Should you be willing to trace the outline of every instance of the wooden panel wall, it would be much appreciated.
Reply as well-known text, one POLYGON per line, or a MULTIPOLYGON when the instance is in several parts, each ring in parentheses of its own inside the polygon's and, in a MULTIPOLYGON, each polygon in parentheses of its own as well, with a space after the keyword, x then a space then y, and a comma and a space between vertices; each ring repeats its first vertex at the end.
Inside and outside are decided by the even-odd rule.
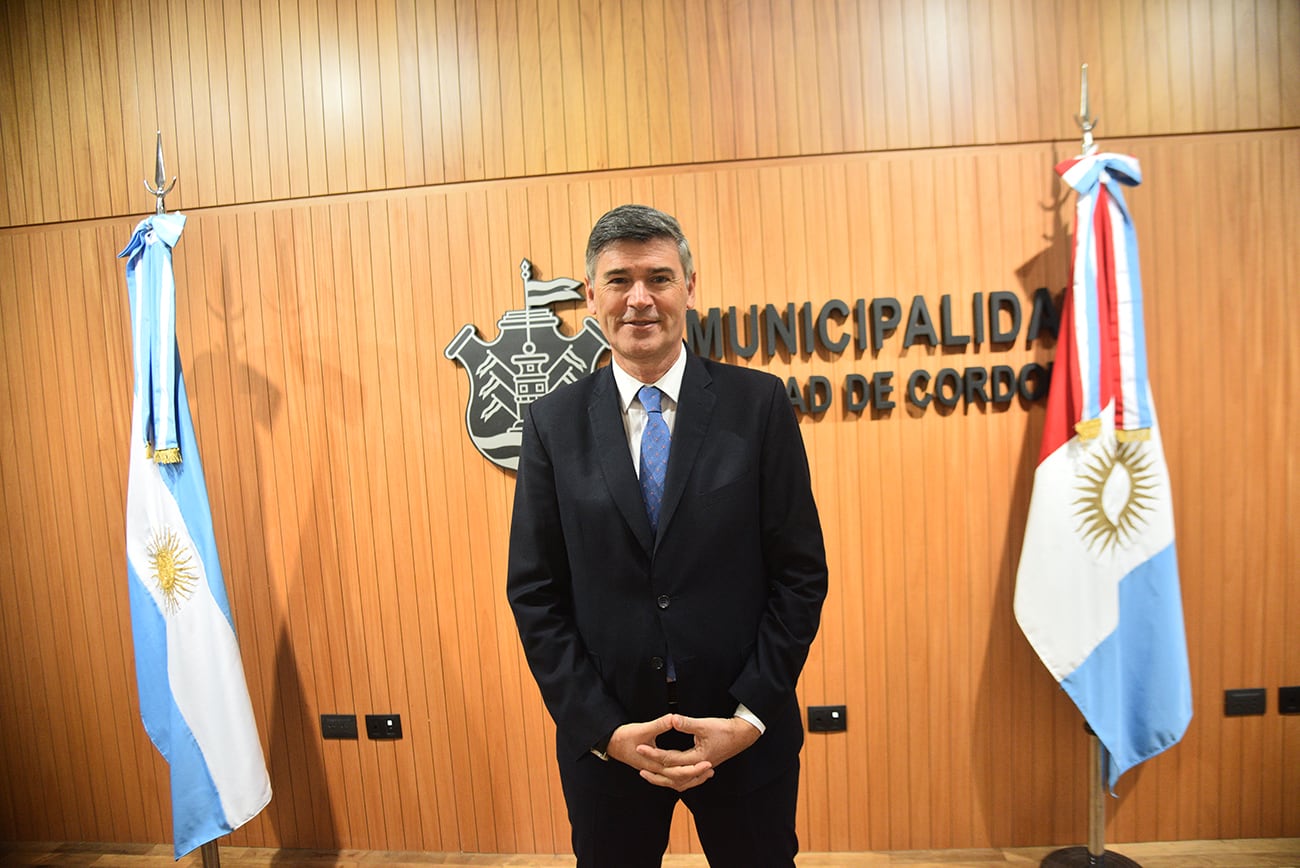
POLYGON ((0 153, 6 166, 0 227, 128 214, 140 207, 142 171, 152 182, 155 130, 162 130, 169 168, 184 167, 169 207, 182 209, 521 176, 816 154, 1073 139, 1080 62, 1092 63, 1092 107, 1108 137, 1271 128, 1300 122, 1300 64, 1289 47, 1300 37, 1300 12, 1292 0, 924 0, 698 0, 338 0, 60 0, 24 1, 0 9, 0 153))
MULTIPOLYGON (((1300 717, 1221 718, 1224 688, 1300 684, 1300 646, 1285 628, 1300 619, 1297 461, 1283 448, 1299 425, 1300 354, 1286 312, 1300 269, 1300 69, 1296 2, 1108 3, 308 3, 10 3, 1 57, 0 126, 5 165, 0 261, 0 763, 0 839, 170 841, 167 770, 139 726, 123 562, 131 342, 118 251, 150 199, 135 185, 152 171, 152 130, 161 124, 188 227, 178 249, 179 336, 232 604, 277 796, 232 842, 300 847, 563 852, 568 833, 551 754, 552 728, 524 666, 502 591, 512 477, 482 460, 464 434, 468 379, 441 351, 466 322, 491 338, 499 315, 521 304, 518 261, 527 255, 545 277, 579 275, 586 230, 608 206, 642 200, 677 213, 696 247, 702 308, 923 296, 933 312, 948 293, 965 331, 974 294, 1064 286, 1071 205, 1050 167, 1072 153, 1077 62, 1090 59, 1103 143, 1141 158, 1147 181, 1130 196, 1141 236, 1152 373, 1173 483, 1197 714, 1184 743, 1122 780, 1108 840, 1300 835, 1300 717), (396 743, 321 741, 319 713, 402 713, 406 738, 396 743)), ((805 703, 847 703, 850 731, 808 740, 799 824, 805 850, 845 850, 1076 843, 1085 836, 1086 749, 1078 718, 1014 626, 1010 603, 1043 407, 1029 403, 919 410, 901 401, 907 372, 1049 361, 1051 341, 946 351, 902 344, 898 333, 878 351, 780 355, 766 366, 798 380, 895 370, 898 406, 888 413, 849 413, 838 390, 830 411, 803 421, 832 558, 833 594, 800 691, 805 703)), ((672 848, 696 847, 684 820, 672 848)))

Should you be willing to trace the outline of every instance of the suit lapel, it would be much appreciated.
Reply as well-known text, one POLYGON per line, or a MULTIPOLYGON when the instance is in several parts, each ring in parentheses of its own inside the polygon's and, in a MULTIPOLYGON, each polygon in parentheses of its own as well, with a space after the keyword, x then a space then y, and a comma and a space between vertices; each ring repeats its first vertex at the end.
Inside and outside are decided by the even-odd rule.
MULTIPOLYGON (((588 416, 592 428, 603 475, 611 497, 619 511, 645 550, 651 552, 654 542, 628 446, 617 389, 612 373, 607 369, 598 377, 588 408, 588 416)), ((669 473, 671 476, 671 456, 669 473)))
POLYGON ((711 376, 697 356, 685 350, 688 354, 679 397, 666 475, 664 496, 660 511, 659 538, 663 536, 683 495, 687 482, 708 431, 716 399, 711 387, 711 376))

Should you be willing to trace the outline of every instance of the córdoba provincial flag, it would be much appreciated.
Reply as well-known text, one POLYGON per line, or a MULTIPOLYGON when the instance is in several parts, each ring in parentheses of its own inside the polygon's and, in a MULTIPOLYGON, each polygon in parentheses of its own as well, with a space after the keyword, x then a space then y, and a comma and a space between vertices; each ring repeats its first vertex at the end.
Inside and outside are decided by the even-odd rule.
POLYGON ((1135 231, 1120 186, 1140 184, 1140 167, 1133 157, 1101 152, 1065 161, 1056 170, 1078 192, 1071 283, 1067 289, 1042 441, 1016 583, 1014 607, 1018 623, 1046 667, 1068 693, 1108 752, 1108 785, 1111 789, 1126 770, 1179 742, 1191 719, 1191 689, 1177 566, 1170 485, 1147 375, 1141 287, 1135 231))
POLYGON ((126 520, 128 573, 140 704, 145 730, 170 766, 175 858, 243 825, 264 808, 271 798, 270 784, 252 710, 215 544, 210 509, 181 370, 175 331, 175 289, 171 252, 184 229, 184 214, 159 214, 142 220, 120 257, 127 257, 126 276, 130 299, 134 355, 134 393, 126 520))

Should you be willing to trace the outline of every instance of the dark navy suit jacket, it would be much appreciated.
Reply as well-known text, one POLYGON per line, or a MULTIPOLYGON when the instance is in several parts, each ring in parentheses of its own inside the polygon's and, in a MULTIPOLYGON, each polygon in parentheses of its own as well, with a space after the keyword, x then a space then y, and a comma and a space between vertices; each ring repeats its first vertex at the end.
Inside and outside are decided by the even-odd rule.
POLYGON ((818 626, 827 586, 825 551, 802 438, 783 383, 771 374, 687 356, 675 421, 658 535, 652 536, 630 454, 612 372, 606 367, 531 404, 525 420, 511 530, 507 592, 530 667, 556 725, 560 771, 599 791, 649 785, 621 762, 602 763, 588 751, 622 723, 653 720, 668 711, 664 661, 670 656, 675 665, 680 713, 696 717, 730 717, 742 701, 768 728, 753 746, 720 766, 707 786, 744 791, 766 782, 795 763, 804 735, 794 688, 818 626))

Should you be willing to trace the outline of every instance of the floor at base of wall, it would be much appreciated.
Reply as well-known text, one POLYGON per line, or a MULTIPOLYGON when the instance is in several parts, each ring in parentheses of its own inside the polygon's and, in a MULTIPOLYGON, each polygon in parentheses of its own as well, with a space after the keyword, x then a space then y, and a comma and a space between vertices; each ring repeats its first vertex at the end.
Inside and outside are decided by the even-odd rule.
MULTIPOLYGON (((218 846, 220 868, 416 868, 433 865, 484 868, 558 868, 575 864, 571 856, 463 854, 349 850, 300 850, 218 846)), ((1284 838, 1115 844, 1109 850, 1149 868, 1300 868, 1300 838, 1284 838)), ((200 868, 204 865, 198 851, 174 863, 170 845, 63 843, 0 843, 0 864, 7 866, 95 866, 99 868, 200 868)), ((798 868, 950 868, 998 865, 1036 866, 1055 849, 1047 846, 997 849, 904 851, 861 853, 804 853, 797 858, 798 868)), ((664 868, 707 868, 703 856, 671 855, 664 858, 664 868)))

